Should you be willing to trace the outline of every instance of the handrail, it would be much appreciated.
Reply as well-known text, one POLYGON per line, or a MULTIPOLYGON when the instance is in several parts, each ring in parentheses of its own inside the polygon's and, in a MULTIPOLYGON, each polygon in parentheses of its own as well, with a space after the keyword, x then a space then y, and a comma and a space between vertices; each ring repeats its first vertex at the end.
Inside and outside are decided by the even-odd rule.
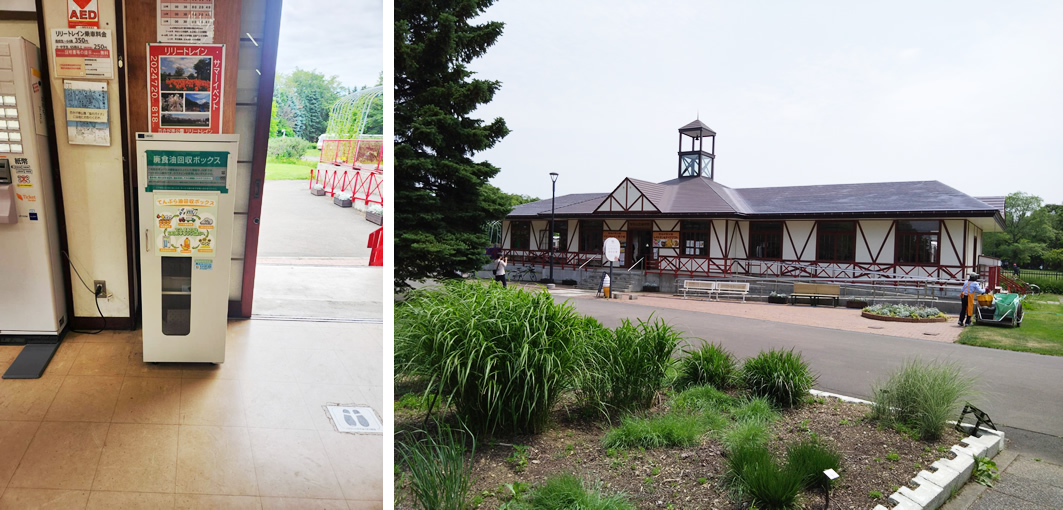
POLYGON ((595 260, 596 259, 592 258, 590 259, 589 259, 580 266, 579 267, 577 270, 582 270, 586 265, 595 260))
POLYGON ((645 257, 643 257, 641 258, 630 266, 627 270, 629 272, 637 265, 644 260, 645 260, 645 257))

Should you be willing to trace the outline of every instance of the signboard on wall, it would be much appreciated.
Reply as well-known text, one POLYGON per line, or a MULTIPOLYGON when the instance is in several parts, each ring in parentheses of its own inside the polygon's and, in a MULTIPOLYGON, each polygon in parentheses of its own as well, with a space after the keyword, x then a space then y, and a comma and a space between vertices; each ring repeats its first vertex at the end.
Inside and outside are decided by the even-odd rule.
POLYGON ((221 132, 222 108, 222 89, 224 66, 224 45, 148 44, 148 71, 149 131, 164 133, 190 133, 217 134, 221 132))
POLYGON ((107 82, 99 82, 64 80, 64 97, 66 110, 68 143, 72 144, 110 146, 108 114, 108 105, 107 82))
POLYGON ((206 258, 212 258, 215 252, 214 245, 216 238, 215 230, 218 217, 218 205, 216 200, 210 197, 158 193, 154 194, 154 207, 155 219, 154 224, 156 252, 161 255, 206 258))
POLYGON ((209 44, 214 42, 214 0, 182 0, 178 1, 158 0, 157 9, 157 36, 159 42, 168 43, 191 44, 209 44))
POLYGON ((190 190, 228 192, 226 185, 229 153, 221 151, 175 150, 145 150, 147 180, 145 191, 150 192, 157 190, 190 190))
POLYGON ((655 231, 653 234, 653 248, 679 248, 679 232, 659 232, 655 231))
POLYGON ((76 28, 72 29, 54 29, 52 35, 52 43, 55 77, 60 78, 75 78, 108 79, 113 78, 113 58, 111 31, 99 29, 76 28))
POLYGON ((67 0, 68 5, 67 9, 68 13, 68 28, 79 28, 84 27, 95 28, 99 28, 99 15, 98 0, 67 0))
POLYGON ((622 245, 626 244, 627 231, 603 231, 603 240, 610 238, 615 238, 620 241, 622 245))

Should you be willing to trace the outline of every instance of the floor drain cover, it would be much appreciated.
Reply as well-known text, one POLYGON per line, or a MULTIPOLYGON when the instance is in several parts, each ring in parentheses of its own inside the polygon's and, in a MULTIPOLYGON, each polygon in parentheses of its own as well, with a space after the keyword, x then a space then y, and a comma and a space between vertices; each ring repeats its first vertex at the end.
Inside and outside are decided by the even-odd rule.
POLYGON ((339 406, 330 405, 326 407, 335 425, 340 432, 363 433, 382 433, 382 425, 373 410, 369 407, 339 406))

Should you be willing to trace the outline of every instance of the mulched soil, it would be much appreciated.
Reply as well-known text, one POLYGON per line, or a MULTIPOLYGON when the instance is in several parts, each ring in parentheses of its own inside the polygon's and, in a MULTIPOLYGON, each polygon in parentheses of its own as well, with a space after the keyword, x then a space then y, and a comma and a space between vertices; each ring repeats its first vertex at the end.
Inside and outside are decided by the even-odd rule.
MULTIPOLYGON (((591 483, 600 483, 604 493, 625 492, 639 508, 712 509, 735 509, 749 506, 732 500, 721 479, 727 464, 722 445, 707 435, 697 447, 609 451, 600 445, 608 424, 587 421, 558 410, 554 423, 547 432, 533 436, 499 438, 477 445, 473 471, 474 484, 469 496, 483 509, 494 509, 503 503, 509 492, 503 485, 518 482, 534 486, 554 474, 574 473, 591 483), (527 464, 522 469, 510 459, 515 451, 513 445, 527 446, 527 464)), ((902 485, 907 485, 917 473, 939 458, 952 456, 948 448, 965 437, 950 427, 939 441, 929 442, 915 441, 890 429, 882 429, 866 419, 870 409, 868 405, 848 403, 832 398, 818 398, 800 409, 785 412, 774 426, 771 447, 778 454, 785 452, 785 446, 813 434, 836 447, 843 457, 843 465, 830 497, 830 508, 870 509, 879 504, 889 507, 886 497, 902 485), (878 499, 870 497, 873 490, 882 494, 878 499)), ((423 413, 396 409, 396 431, 420 428, 423 413)), ((401 478, 396 476, 397 508, 415 508, 401 478)), ((825 503, 823 493, 804 493, 801 498, 804 509, 822 509, 825 503)))

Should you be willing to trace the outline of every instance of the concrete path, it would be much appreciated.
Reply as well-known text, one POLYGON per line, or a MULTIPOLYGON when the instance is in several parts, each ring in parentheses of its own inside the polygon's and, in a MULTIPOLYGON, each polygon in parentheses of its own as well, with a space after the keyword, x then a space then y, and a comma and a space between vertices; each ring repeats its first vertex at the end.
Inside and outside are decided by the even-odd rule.
POLYGON ((1056 510, 1063 509, 1063 467, 1036 456, 1018 453, 1013 450, 1005 450, 996 457, 995 461, 1000 471, 1000 477, 991 488, 975 483, 970 483, 951 500, 943 506, 941 510, 994 510, 1003 509, 1026 510, 1056 510))
POLYGON ((369 234, 380 227, 365 220, 362 211, 335 206, 329 196, 312 196, 308 189, 308 181, 266 181, 265 185, 253 308, 253 315, 326 319, 381 320, 383 311, 383 268, 367 266, 371 250, 367 245, 369 234))

